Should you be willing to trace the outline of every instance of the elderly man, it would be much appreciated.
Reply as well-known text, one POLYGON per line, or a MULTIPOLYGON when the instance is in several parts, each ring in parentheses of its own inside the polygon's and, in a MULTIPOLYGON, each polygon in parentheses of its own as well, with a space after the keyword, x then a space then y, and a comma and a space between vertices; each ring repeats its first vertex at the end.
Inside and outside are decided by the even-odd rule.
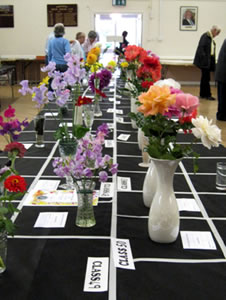
POLYGON ((214 40, 213 39, 219 34, 221 30, 218 26, 214 25, 215 26, 212 26, 211 30, 205 33, 201 36, 195 56, 194 61, 194 65, 201 69, 200 93, 200 98, 204 98, 210 100, 215 100, 215 98, 211 96, 210 83, 210 73, 211 71, 215 71, 215 51, 216 45, 214 40))
POLYGON ((88 52, 93 48, 94 48, 97 41, 97 33, 95 31, 91 31, 88 33, 88 37, 84 43, 83 46, 84 51, 86 56, 87 56, 88 52))

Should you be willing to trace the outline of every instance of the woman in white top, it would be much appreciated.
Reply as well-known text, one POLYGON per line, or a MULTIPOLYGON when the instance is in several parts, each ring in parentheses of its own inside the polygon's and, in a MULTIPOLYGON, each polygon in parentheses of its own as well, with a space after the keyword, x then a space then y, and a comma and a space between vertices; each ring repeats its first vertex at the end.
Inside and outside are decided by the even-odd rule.
POLYGON ((78 32, 76 35, 76 40, 71 43, 71 53, 75 55, 80 59, 85 59, 85 53, 81 45, 84 43, 85 39, 85 33, 81 32, 78 32))

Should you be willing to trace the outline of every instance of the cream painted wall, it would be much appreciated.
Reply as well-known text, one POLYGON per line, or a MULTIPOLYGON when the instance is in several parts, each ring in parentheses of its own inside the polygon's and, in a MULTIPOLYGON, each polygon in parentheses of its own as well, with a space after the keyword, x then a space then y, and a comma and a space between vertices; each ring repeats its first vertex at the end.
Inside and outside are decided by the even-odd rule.
POLYGON ((118 12, 122 13, 137 12, 143 14, 143 23, 142 44, 145 49, 149 49, 161 56, 165 56, 169 57, 173 56, 178 57, 184 56, 189 57, 193 57, 199 39, 201 34, 209 29, 213 24, 217 24, 222 28, 222 32, 216 39, 218 52, 225 37, 226 19, 225 20, 226 0, 216 0, 212 1, 208 0, 190 1, 182 0, 127 0, 127 7, 112 7, 112 0, 19 0, 0 0, 2 5, 14 5, 14 28, 0 28, 0 55, 44 55, 44 47, 46 39, 52 28, 47 27, 47 4, 78 4, 78 27, 66 27, 66 34, 64 38, 73 39, 77 31, 84 31, 85 33, 94 28, 94 13, 102 13, 118 12), (179 31, 179 15, 180 6, 198 6, 198 31, 179 31))

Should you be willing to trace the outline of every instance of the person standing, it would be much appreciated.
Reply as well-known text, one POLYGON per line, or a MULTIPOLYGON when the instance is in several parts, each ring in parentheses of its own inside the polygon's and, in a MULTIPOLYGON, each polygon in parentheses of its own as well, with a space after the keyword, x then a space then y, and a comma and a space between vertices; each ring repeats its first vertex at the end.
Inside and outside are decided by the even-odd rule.
POLYGON ((215 98, 211 96, 210 81, 210 72, 216 71, 215 70, 215 54, 216 44, 214 40, 215 37, 219 34, 221 30, 218 26, 214 25, 215 26, 212 26, 211 30, 203 34, 200 39, 199 42, 196 52, 194 60, 194 65, 201 69, 200 93, 200 98, 204 98, 210 100, 215 100, 215 98))
POLYGON ((216 116, 217 120, 224 121, 226 121, 226 39, 225 39, 219 53, 218 60, 216 68, 215 79, 217 82, 218 104, 218 110, 216 116))
POLYGON ((54 38, 50 40, 48 48, 48 62, 52 61, 56 63, 56 70, 61 72, 65 72, 67 69, 67 63, 64 59, 64 55, 67 53, 71 53, 71 50, 69 42, 67 39, 63 38, 63 36, 65 33, 64 25, 61 23, 59 23, 55 25, 54 29, 54 33, 55 37, 54 38))
POLYGON ((88 33, 88 37, 85 41, 83 45, 83 49, 85 53, 86 57, 88 53, 92 48, 94 48, 97 41, 97 36, 98 36, 96 32, 95 31, 91 31, 88 33))
POLYGON ((76 35, 76 40, 71 43, 71 53, 75 55, 80 59, 84 59, 85 61, 85 53, 81 45, 84 43, 85 39, 85 33, 81 32, 78 32, 76 35))

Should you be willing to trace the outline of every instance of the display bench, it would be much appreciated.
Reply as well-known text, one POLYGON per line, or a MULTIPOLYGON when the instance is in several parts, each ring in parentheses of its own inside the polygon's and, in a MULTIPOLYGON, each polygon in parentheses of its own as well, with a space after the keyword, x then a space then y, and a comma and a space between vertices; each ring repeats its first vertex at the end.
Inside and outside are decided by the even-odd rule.
POLYGON ((43 76, 44 76, 40 70, 41 67, 44 66, 45 61, 45 57, 43 56, 27 55, 0 55, 0 62, 1 60, 4 65, 9 65, 7 64, 14 65, 15 67, 15 83, 18 83, 23 80, 26 79, 33 83, 38 83, 42 80, 43 76))
MULTIPOLYGON (((226 161, 226 151, 222 146, 211 150, 206 149, 200 143, 194 146, 194 151, 200 153, 198 174, 193 175, 193 164, 191 158, 183 159, 176 171, 174 179, 174 188, 177 198, 195 199, 200 211, 180 210, 180 231, 210 232, 217 249, 183 249, 181 234, 173 244, 159 244, 150 240, 147 229, 149 209, 144 206, 142 196, 142 188, 147 168, 142 168, 138 165, 142 160, 141 152, 138 147, 136 129, 132 129, 128 114, 130 110, 130 98, 117 95, 115 87, 104 91, 108 97, 101 102, 103 116, 94 120, 93 130, 106 121, 112 128, 107 139, 113 141, 113 147, 104 149, 104 153, 112 156, 119 165, 118 174, 108 179, 108 183, 114 183, 114 194, 110 197, 104 198, 100 197, 98 205, 94 209, 97 224, 93 227, 84 229, 75 226, 76 206, 25 206, 25 198, 13 202, 23 211, 14 219, 17 226, 15 237, 8 240, 7 272, 0 276, 1 298, 5 300, 20 299, 32 300, 63 299, 72 300, 76 299, 121 300, 164 300, 168 299, 179 300, 201 299, 210 300, 214 299, 219 300, 225 299, 226 291, 226 211, 225 192, 216 190, 215 184, 216 172, 216 161, 226 161), (109 259, 108 270, 103 275, 107 278, 108 286, 106 291, 100 292, 94 276, 90 273, 88 277, 90 286, 96 287, 85 293, 84 288, 88 258, 94 258, 97 262, 102 258, 109 259), (130 242, 135 270, 115 267, 111 246, 114 242, 114 238, 126 239, 130 242), (35 228, 34 225, 40 212, 68 212, 65 228, 35 228), (131 189, 123 190, 117 184, 120 177, 131 179, 131 189), (127 140, 119 140, 120 134, 129 135, 127 140)), ((31 145, 24 158, 16 160, 16 167, 20 174, 26 178, 30 190, 40 179, 59 180, 63 181, 54 174, 52 164, 53 158, 59 156, 58 146, 53 136, 58 125, 52 117, 46 117, 45 148, 39 149, 34 147, 35 135, 33 122, 21 135, 20 141, 31 145)), ((190 135, 180 134, 178 140, 183 144, 191 143, 190 135)), ((69 112, 64 121, 71 122, 73 106, 69 103, 69 112)), ((43 112, 56 111, 55 104, 50 104, 43 112)), ((123 81, 118 80, 117 87, 124 87, 123 81)), ((2 153, 0 162, 4 163, 7 159, 2 153)))

